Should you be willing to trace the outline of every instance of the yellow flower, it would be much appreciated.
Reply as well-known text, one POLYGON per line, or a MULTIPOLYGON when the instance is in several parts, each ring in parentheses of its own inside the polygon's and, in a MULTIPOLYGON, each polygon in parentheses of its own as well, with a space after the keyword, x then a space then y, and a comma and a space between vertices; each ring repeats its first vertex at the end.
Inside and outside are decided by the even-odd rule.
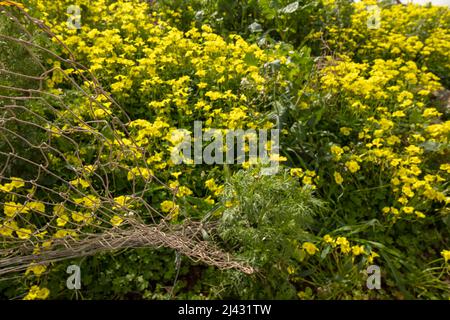
POLYGON ((358 171, 360 168, 359 164, 356 161, 352 160, 351 161, 347 161, 345 164, 347 168, 348 168, 350 172, 354 173, 358 171))
POLYGON ((412 191, 410 186, 406 185, 405 184, 402 188, 402 192, 408 197, 412 198, 413 197, 415 193, 413 192, 412 191))
POLYGON ((206 71, 201 69, 199 70, 197 70, 195 74, 196 75, 200 77, 204 77, 206 75, 206 71))
POLYGON ((50 240, 48 241, 44 241, 42 244, 42 248, 47 248, 51 247, 52 243, 52 241, 50 240))
POLYGON ((212 101, 218 100, 218 99, 222 98, 222 94, 220 92, 214 91, 209 91, 205 93, 205 96, 209 97, 212 101))
POLYGON ((291 168, 290 171, 290 175, 294 177, 302 177, 303 175, 303 170, 300 168, 291 168))
POLYGON ((311 185, 313 184, 312 179, 312 178, 308 176, 304 176, 302 180, 302 182, 306 185, 311 185))
POLYGON ((338 237, 336 240, 336 244, 341 245, 349 245, 349 244, 348 240, 344 237, 338 237))
POLYGON ((94 117, 97 118, 103 118, 109 115, 110 113, 107 109, 99 108, 95 108, 95 109, 93 113, 94 117))
POLYGON ((91 214, 88 212, 84 213, 80 212, 72 212, 72 219, 76 222, 81 222, 90 223, 92 220, 93 219, 91 214))
POLYGON ((176 220, 180 212, 180 207, 172 201, 166 200, 162 202, 161 203, 161 211, 164 212, 171 212, 172 214, 171 219, 172 219, 176 220))
POLYGON ((310 177, 314 177, 316 176, 316 172, 315 171, 307 170, 306 170, 305 174, 310 177))
POLYGON ((215 200, 210 197, 212 196, 209 196, 206 198, 202 200, 204 201, 208 204, 213 205, 215 202, 215 200))
MULTIPOLYGON (((53 237, 57 239, 66 237, 67 236, 71 234, 73 234, 68 230, 67 230, 61 229, 63 230, 58 230, 57 232, 53 234, 53 237)), ((49 242, 45 244, 49 246, 51 245, 51 241, 47 241, 49 242)), ((43 245, 44 247, 44 244, 43 245)))
POLYGON ((116 227, 120 225, 121 225, 124 220, 120 217, 116 215, 114 215, 110 220, 111 224, 116 227))
POLYGON ((379 256, 376 252, 372 251, 369 256, 368 258, 368 262, 370 263, 374 263, 373 262, 376 257, 380 257, 379 256))
POLYGON ((351 247, 348 245, 341 245, 340 248, 341 252, 345 254, 347 254, 351 251, 351 247))
POLYGON ((323 238, 323 240, 327 243, 331 244, 334 248, 336 245, 336 241, 328 234, 326 234, 323 238))
POLYGON ((447 171, 445 172, 450 173, 450 164, 448 163, 440 165, 440 170, 447 171))
POLYGON ((395 158, 393 159, 392 159, 390 163, 391 165, 391 166, 395 167, 399 165, 401 161, 401 159, 395 158))
POLYGON ((57 225, 57 226, 61 227, 65 226, 69 219, 69 217, 65 214, 62 215, 56 219, 57 225))
POLYGON ((203 89, 207 87, 208 85, 208 84, 204 82, 201 82, 197 84, 197 86, 199 89, 203 89))
POLYGON ((386 139, 388 144, 391 145, 393 145, 401 142, 401 141, 397 136, 393 135, 391 136, 390 136, 386 139))
POLYGON ((45 288, 39 288, 39 286, 35 285, 33 285, 30 289, 30 290, 24 298, 24 300, 32 300, 39 299, 43 300, 47 298, 48 297, 50 292, 49 289, 45 288))
POLYGON ((180 207, 173 202, 173 201, 166 200, 161 203, 161 210, 166 213, 171 211, 173 210, 177 212, 178 212, 179 208, 180 207))
POLYGON ((0 225, 0 235, 11 237, 12 236, 14 231, 18 229, 17 223, 14 221, 7 221, 2 225, 0 225))
POLYGON ((341 127, 340 130, 341 133, 346 136, 350 135, 350 134, 352 130, 351 128, 345 127, 341 127))
POLYGON ((29 229, 23 228, 21 228, 15 231, 17 235, 20 239, 29 239, 31 234, 32 234, 32 231, 29 229))
POLYGON ((183 172, 172 172, 171 175, 175 177, 177 180, 178 178, 182 173, 183 172))
MULTIPOLYGON (((112 209, 119 210, 119 209, 123 209, 123 207, 127 207, 129 202, 133 199, 132 198, 131 196, 122 195, 114 198, 114 203, 117 204, 112 207, 112 209)), ((132 207, 131 204, 130 207, 132 207)))
POLYGON ((43 288, 39 290, 36 295, 36 299, 43 300, 47 299, 50 293, 50 289, 49 291, 47 288, 43 288))
POLYGON ((210 191, 214 192, 217 188, 217 186, 213 178, 210 179, 205 182, 206 189, 207 187, 210 191))
POLYGON ((73 200, 76 204, 81 204, 88 208, 92 209, 96 209, 100 206, 101 202, 101 200, 96 197, 92 195, 88 195, 88 196, 82 198, 78 198, 73 200))
POLYGON ((350 244, 348 240, 344 237, 338 237, 336 240, 336 244, 340 246, 340 249, 342 253, 346 254, 350 252, 351 250, 350 244))
POLYGON ((396 111, 392 113, 392 116, 395 117, 404 117, 406 116, 404 112, 400 110, 401 111, 396 111))
POLYGON ((74 186, 78 186, 79 184, 82 188, 86 188, 89 187, 89 183, 85 180, 80 178, 77 178, 77 179, 70 181, 70 184, 74 186))
POLYGON ((343 179, 340 173, 338 172, 334 172, 334 176, 335 182, 339 185, 341 185, 344 180, 343 179))
POLYGON ((63 204, 56 204, 53 208, 53 213, 58 216, 60 216, 64 213, 65 209, 63 204))
POLYGON ((342 157, 341 156, 344 152, 344 150, 340 147, 336 145, 332 145, 334 146, 331 146, 330 150, 333 155, 334 155, 336 160, 338 160, 342 157))
POLYGON ((417 218, 425 218, 426 216, 425 214, 420 211, 415 211, 414 213, 416 214, 417 218))
POLYGON ((130 181, 135 179, 135 176, 140 176, 144 178, 145 180, 149 180, 150 178, 154 176, 154 174, 152 170, 147 168, 141 167, 135 167, 130 170, 127 175, 127 179, 130 181))
POLYGON ((212 33, 213 30, 212 29, 209 25, 202 25, 201 28, 201 30, 207 33, 212 33))
POLYGON ((352 246, 352 254, 355 256, 357 256, 364 253, 364 248, 361 244, 361 246, 352 246))
POLYGON ((191 195, 193 193, 188 187, 184 186, 179 186, 178 189, 176 196, 178 197, 182 197, 186 195, 191 195))
POLYGON ((306 242, 302 244, 302 248, 306 250, 308 254, 313 255, 318 251, 318 248, 312 243, 310 242, 306 242))
POLYGON ((6 202, 4 205, 4 211, 5 215, 9 217, 13 217, 16 213, 21 212, 27 212, 27 207, 26 209, 23 205, 13 202, 6 202))
POLYGON ((405 197, 400 197, 397 201, 402 204, 404 205, 408 203, 408 199, 405 197))
POLYGON ((34 201, 27 204, 26 207, 34 211, 42 213, 45 213, 45 206, 42 202, 38 202, 34 201))
POLYGON ((39 276, 46 271, 46 266, 42 265, 34 265, 29 267, 28 267, 25 273, 26 275, 30 273, 31 272, 38 276, 39 276))
POLYGON ((11 182, 9 183, 7 183, 3 185, 0 185, 0 191, 9 192, 10 192, 15 189, 21 188, 21 187, 25 186, 25 183, 23 179, 15 177, 12 177, 10 178, 11 182))
POLYGON ((440 252, 442 253, 441 254, 445 261, 446 262, 448 262, 450 259, 450 250, 444 250, 440 252))
POLYGON ((295 272, 295 268, 292 266, 288 266, 287 269, 288 274, 294 274, 295 272))
POLYGON ((414 209, 414 207, 402 207, 402 211, 408 214, 413 213, 414 209))
POLYGON ((426 117, 436 117, 434 116, 438 117, 442 115, 443 114, 439 112, 434 108, 428 108, 423 111, 423 116, 426 117))

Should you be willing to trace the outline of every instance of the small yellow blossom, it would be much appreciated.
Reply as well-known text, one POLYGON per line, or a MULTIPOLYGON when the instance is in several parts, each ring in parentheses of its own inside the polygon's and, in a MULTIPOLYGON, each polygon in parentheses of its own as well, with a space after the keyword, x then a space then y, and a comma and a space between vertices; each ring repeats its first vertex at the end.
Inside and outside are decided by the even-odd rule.
POLYGON ((57 226, 61 227, 65 226, 69 219, 69 217, 65 214, 62 215, 56 219, 57 225, 57 226))
POLYGON ((4 212, 6 216, 11 217, 15 216, 16 213, 25 212, 29 211, 28 210, 27 208, 20 204, 13 202, 6 202, 4 205, 4 212))
POLYGON ((33 285, 30 289, 26 296, 22 299, 27 300, 33 300, 37 299, 44 300, 48 297, 50 292, 49 289, 45 288, 40 288, 39 286, 35 285, 33 285))
POLYGON ((288 266, 287 269, 288 274, 290 274, 290 275, 295 273, 295 268, 292 266, 288 266))
POLYGON ((352 246, 352 254, 355 256, 357 256, 364 253, 365 251, 364 252, 364 248, 363 246, 359 246, 355 245, 356 246, 352 246))
POLYGON ((340 173, 338 172, 334 172, 334 176, 335 182, 339 185, 341 185, 343 182, 344 181, 340 173))
POLYGON ((25 228, 19 228, 19 229, 15 231, 17 235, 20 239, 29 239, 32 233, 33 232, 29 229, 25 228))
POLYGON ((46 271, 47 267, 41 264, 39 265, 33 265, 27 268, 26 272, 25 273, 26 275, 30 273, 31 272, 35 274, 37 276, 39 276, 46 271))
POLYGON ((402 207, 402 211, 408 214, 413 213, 414 211, 414 207, 402 207))
POLYGON ((446 262, 448 262, 450 259, 450 250, 444 250, 440 252, 442 253, 441 254, 445 261, 446 262))
POLYGON ((302 244, 302 248, 306 250, 309 253, 307 254, 314 255, 318 250, 318 249, 313 243, 309 242, 306 242, 302 244))
POLYGON ((77 179, 70 181, 70 184, 74 186, 82 186, 80 187, 85 188, 89 187, 89 183, 85 180, 81 178, 77 178, 77 179))
POLYGON ((345 164, 347 168, 348 168, 350 172, 354 173, 358 171, 360 168, 359 164, 356 161, 352 160, 351 161, 347 161, 345 164))
POLYGON ((291 168, 290 171, 290 175, 294 177, 302 177, 303 175, 303 170, 300 168, 291 168))
POLYGON ((345 127, 341 127, 340 130, 341 133, 346 136, 349 136, 352 130, 351 128, 345 127))
POLYGON ((124 220, 120 217, 116 215, 114 215, 110 220, 111 224, 116 227, 121 225, 124 220))
POLYGON ((379 254, 375 253, 377 252, 372 251, 369 256, 368 258, 368 262, 370 263, 374 263, 373 262, 376 257, 379 257, 379 254))
POLYGON ((344 150, 340 147, 336 145, 332 145, 334 146, 331 146, 330 150, 331 152, 334 156, 336 160, 339 160, 344 152, 344 150))

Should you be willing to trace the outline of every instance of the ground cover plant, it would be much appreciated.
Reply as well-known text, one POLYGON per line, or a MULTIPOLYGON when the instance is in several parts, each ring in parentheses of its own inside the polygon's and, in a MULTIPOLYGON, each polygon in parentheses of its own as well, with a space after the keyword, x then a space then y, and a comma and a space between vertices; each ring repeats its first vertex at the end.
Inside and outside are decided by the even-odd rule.
MULTIPOLYGON (((442 6, 403 5, 393 1, 295 0, 184 1, 94 0, 28 0, 21 3, 0 0, 0 290, 1 299, 450 299, 450 212, 449 208, 450 140, 450 8, 442 6), (231 147, 244 152, 244 160, 233 154, 231 163, 173 159, 181 142, 194 142, 195 123, 201 123, 206 141, 210 151, 227 133, 242 130, 246 139, 242 146, 233 140, 231 147), (266 175, 267 164, 250 157, 257 132, 279 132, 279 146, 273 141, 263 141, 278 170, 266 175), (66 287, 67 268, 73 264, 81 268, 81 288, 72 291, 66 287), (381 272, 381 288, 368 288, 368 266, 376 266, 381 272), (29 264, 12 259, 26 257, 29 264)), ((220 147, 210 154, 216 160, 228 151, 220 147)))

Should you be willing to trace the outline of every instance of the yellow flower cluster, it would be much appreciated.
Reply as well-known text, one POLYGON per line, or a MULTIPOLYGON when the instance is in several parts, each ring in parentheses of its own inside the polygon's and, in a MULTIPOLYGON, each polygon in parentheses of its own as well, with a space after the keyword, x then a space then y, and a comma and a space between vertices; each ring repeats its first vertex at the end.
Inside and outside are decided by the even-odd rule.
POLYGON ((33 285, 30 289, 29 291, 23 299, 24 300, 34 300, 38 299, 39 300, 43 300, 47 299, 50 293, 49 289, 45 288, 40 288, 39 286, 35 285, 33 285))
POLYGON ((332 248, 339 248, 340 252, 346 255, 351 253, 353 256, 366 255, 368 263, 373 263, 374 259, 380 256, 374 251, 367 251, 363 245, 351 245, 348 239, 345 237, 340 236, 335 239, 328 234, 323 237, 323 242, 326 244, 331 245, 332 248))
POLYGON ((176 220, 179 214, 179 207, 175 202, 167 200, 166 200, 161 203, 161 211, 165 213, 171 213, 171 218, 172 220, 176 220))
MULTIPOLYGON (((29 239, 34 232, 35 228, 33 224, 27 222, 27 220, 23 215, 32 213, 41 214, 45 213, 45 206, 42 202, 36 201, 31 201, 24 204, 18 203, 12 201, 8 201, 3 204, 3 213, 5 217, 1 219, 0 228, 0 235, 8 237, 12 237, 16 236, 20 239, 29 239), (13 220, 17 217, 17 221, 13 220)), ((36 232, 36 236, 41 237, 45 234, 43 233, 36 232)))
MULTIPOLYGON (((272 86, 286 87, 288 83, 279 73, 267 72, 267 64, 276 60, 283 64, 289 63, 278 45, 268 51, 244 40, 241 36, 232 34, 225 38, 216 34, 206 25, 183 32, 163 21, 161 12, 156 13, 147 2, 135 0, 129 1, 122 0, 111 3, 105 0, 82 0, 76 3, 82 8, 81 30, 67 29, 67 17, 60 9, 73 4, 70 0, 37 0, 26 4, 29 10, 49 24, 59 40, 63 41, 74 53, 78 61, 87 66, 92 73, 97 76, 120 104, 125 107, 132 120, 126 124, 130 134, 116 130, 119 137, 106 146, 122 163, 124 167, 128 166, 127 178, 134 183, 137 177, 147 183, 157 171, 158 177, 177 192, 177 198, 192 194, 191 187, 194 183, 187 174, 182 184, 177 176, 172 180, 176 172, 193 172, 190 168, 178 168, 170 159, 171 152, 181 136, 174 134, 181 129, 190 130, 194 120, 203 121, 205 131, 210 128, 236 129, 272 128, 274 124, 265 118, 265 113, 258 109, 263 96, 272 90, 272 86), (137 166, 129 159, 145 159, 147 167, 137 166), (122 153, 113 146, 125 146, 130 153, 122 153)), ((108 120, 114 113, 114 107, 100 96, 97 101, 101 107, 92 107, 92 103, 87 101, 74 105, 71 111, 84 120, 99 119, 108 120)), ((88 189, 91 180, 83 177, 71 181, 72 185, 88 189)), ((213 196, 218 198, 223 187, 205 183, 213 196)), ((66 125, 60 129, 50 128, 57 138, 60 131, 70 134, 71 127, 66 125)), ((48 85, 55 88, 65 78, 54 76, 48 85)), ((308 175, 303 178, 304 184, 312 184, 314 176, 308 175)), ((247 168, 251 162, 245 161, 241 166, 247 168)), ((174 18, 179 14, 174 12, 169 17, 174 18)), ((214 199, 208 199, 205 203, 213 203, 214 199)), ((61 117, 72 116, 63 112, 61 117)), ((60 68, 61 64, 56 62, 55 67, 60 68)), ((59 223, 65 224, 61 217, 59 223)), ((66 73, 74 72, 70 69, 66 73)))
POLYGON ((38 276, 42 275, 47 269, 45 265, 33 265, 29 267, 28 267, 25 273, 26 274, 32 273, 38 276))
POLYGON ((25 186, 25 183, 23 179, 14 177, 12 177, 10 178, 11 182, 3 184, 2 186, 0 183, 0 193, 1 191, 6 192, 10 192, 16 189, 17 189, 21 188, 25 186))
MULTIPOLYGON (((406 60, 418 60, 424 65, 438 64, 438 68, 445 70, 442 75, 447 76, 450 69, 450 34, 449 30, 450 10, 444 6, 423 6, 412 4, 404 5, 384 6, 374 0, 363 0, 353 4, 354 12, 351 17, 350 25, 342 25, 337 17, 333 17, 333 23, 327 27, 327 42, 330 47, 341 52, 345 52, 352 56, 364 57, 366 59, 372 59, 378 57, 384 57, 388 59, 400 58, 406 60), (368 28, 367 23, 372 12, 366 6, 377 5, 381 6, 379 28, 368 28)), ((337 4, 332 2, 326 6, 330 11, 334 10, 337 4)), ((411 81, 417 81, 412 73, 405 78, 411 81)), ((314 37, 321 37, 324 33, 316 33, 314 37)))
POLYGON ((372 63, 354 63, 347 56, 342 59, 333 62, 322 70, 321 84, 324 91, 340 96, 340 103, 333 107, 341 112, 353 114, 358 126, 350 130, 339 130, 343 141, 349 141, 345 147, 334 144, 330 147, 330 153, 341 170, 333 172, 335 182, 340 186, 346 179, 344 173, 358 174, 362 168, 380 168, 381 173, 391 177, 390 183, 396 202, 389 208, 382 209, 385 214, 390 213, 397 217, 402 213, 409 215, 413 213, 419 218, 425 217, 424 212, 415 209, 415 205, 422 205, 428 201, 433 201, 445 205, 449 203, 449 198, 444 192, 443 182, 449 177, 444 163, 438 171, 424 166, 428 155, 423 146, 437 146, 436 153, 443 153, 448 143, 450 122, 436 121, 441 114, 433 107, 428 107, 431 93, 441 88, 436 76, 427 71, 425 67, 419 69, 414 62, 400 59, 390 60, 377 59, 372 63))
POLYGON ((303 171, 303 169, 301 168, 291 168, 290 170, 290 174, 291 176, 301 178, 301 182, 305 185, 307 185, 312 189, 316 189, 316 185, 320 180, 320 176, 317 175, 316 172, 309 170, 303 171))
POLYGON ((308 254, 313 255, 319 250, 313 243, 309 242, 304 242, 302 245, 302 247, 308 254))

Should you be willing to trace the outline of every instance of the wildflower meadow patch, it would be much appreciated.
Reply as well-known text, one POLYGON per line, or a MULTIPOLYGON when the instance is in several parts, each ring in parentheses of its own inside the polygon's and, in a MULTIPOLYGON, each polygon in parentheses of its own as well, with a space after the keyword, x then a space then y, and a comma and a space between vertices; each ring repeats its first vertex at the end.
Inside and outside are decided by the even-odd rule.
MULTIPOLYGON (((0 298, 9 299, 450 299, 450 160, 450 9, 446 6, 399 4, 395 1, 293 0, 203 1, 165 0, 29 0, 0 2, 0 298)), ((190 313, 187 305, 179 312, 190 313)))

